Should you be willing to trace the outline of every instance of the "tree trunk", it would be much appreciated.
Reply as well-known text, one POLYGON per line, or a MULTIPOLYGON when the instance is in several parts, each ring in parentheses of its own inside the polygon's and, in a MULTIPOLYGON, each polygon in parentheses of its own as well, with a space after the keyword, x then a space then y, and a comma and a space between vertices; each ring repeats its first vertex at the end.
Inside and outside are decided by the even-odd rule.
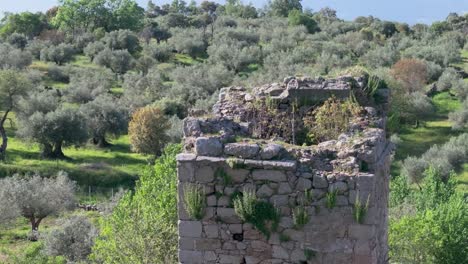
POLYGON ((39 232, 39 226, 44 217, 40 217, 36 218, 34 215, 30 217, 29 218, 31 226, 31 233, 29 237, 29 240, 32 241, 36 241, 38 240, 39 232))
POLYGON ((52 158, 52 145, 47 143, 48 144, 44 144, 42 151, 41 157, 44 159, 48 159, 52 158))
POLYGON ((0 135, 2 139, 2 143, 0 146, 0 161, 4 161, 6 157, 6 151, 8 144, 8 139, 4 125, 7 119, 7 117, 10 111, 10 109, 9 109, 5 111, 1 120, 0 121, 0 135))
POLYGON ((2 123, 0 126, 0 134, 2 138, 2 144, 0 146, 0 161, 4 161, 6 157, 6 152, 8 140, 5 129, 4 128, 2 123))
POLYGON ((92 139, 92 143, 98 147, 101 148, 103 148, 111 146, 112 145, 108 142, 107 141, 105 137, 103 136, 97 136, 92 139))
POLYGON ((64 159, 66 158, 62 150, 62 142, 59 142, 54 145, 53 153, 53 157, 57 159, 64 159))

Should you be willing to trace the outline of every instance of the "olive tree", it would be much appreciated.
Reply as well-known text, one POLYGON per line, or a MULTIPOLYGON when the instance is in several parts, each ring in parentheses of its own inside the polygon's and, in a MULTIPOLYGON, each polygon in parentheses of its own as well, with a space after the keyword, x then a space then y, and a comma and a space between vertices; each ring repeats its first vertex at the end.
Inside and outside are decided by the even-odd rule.
POLYGON ((77 146, 85 142, 88 137, 85 120, 81 113, 77 109, 71 108, 67 108, 63 106, 49 112, 35 112, 29 116, 22 116, 19 120, 20 125, 17 133, 20 137, 40 144, 42 149, 42 157, 45 158, 62 159, 66 158, 61 147, 73 145, 77 146))
POLYGON ((106 67, 110 69, 117 74, 124 74, 135 66, 135 61, 131 54, 126 50, 115 50, 105 49, 95 56, 94 62, 99 65, 106 67))
POLYGON ((126 132, 128 123, 128 117, 126 109, 118 104, 115 103, 116 99, 107 95, 103 95, 90 102, 81 106, 81 111, 86 119, 87 126, 89 130, 89 133, 92 139, 92 143, 100 147, 105 147, 110 145, 106 139, 107 134, 118 136, 126 132))
POLYGON ((56 46, 51 46, 42 50, 41 49, 41 54, 40 56, 42 61, 50 61, 54 62, 59 65, 61 65, 71 60, 75 52, 74 49, 75 48, 71 45, 62 43, 56 46))
POLYGON ((76 186, 74 182, 70 181, 65 173, 59 173, 56 177, 44 178, 37 174, 30 177, 23 177, 16 175, 12 177, 8 177, 0 180, 0 207, 4 220, 12 220, 21 216, 27 218, 31 225, 31 229, 32 233, 31 240, 37 240, 37 234, 40 224, 45 217, 52 215, 56 215, 66 210, 73 208, 75 200, 74 197, 76 186), (7 219, 3 212, 11 212, 7 219))
POLYGON ((7 41, 9 44, 19 49, 23 50, 26 46, 28 42, 28 41, 27 37, 23 34, 18 33, 14 33, 9 36, 8 35, 7 41))
POLYGON ((65 220, 60 228, 53 231, 45 237, 45 253, 50 256, 63 256, 71 263, 86 260, 91 251, 94 244, 94 240, 98 233, 95 227, 86 216, 80 215, 75 215, 65 220))
POLYGON ((138 36, 132 32, 128 30, 117 30, 119 31, 114 31, 107 33, 103 40, 106 46, 112 50, 128 50, 128 52, 133 53, 141 49, 139 42, 138 36))
POLYGON ((10 45, 2 44, 0 42, 0 69, 24 69, 32 63, 32 56, 30 52, 20 50, 15 48, 10 45))
POLYGON ((8 139, 7 134, 5 128, 5 124, 8 119, 9 115, 12 111, 16 110, 18 103, 22 96, 26 94, 27 90, 31 85, 25 76, 21 73, 11 70, 0 71, 0 136, 2 139, 2 143, 0 146, 0 160, 4 160, 6 155, 6 151, 8 144, 8 139))
POLYGON ((83 104, 93 100, 98 96, 109 92, 112 86, 114 76, 110 70, 97 70, 81 69, 83 70, 76 71, 71 75, 69 87, 64 93, 67 101, 75 103, 83 104))

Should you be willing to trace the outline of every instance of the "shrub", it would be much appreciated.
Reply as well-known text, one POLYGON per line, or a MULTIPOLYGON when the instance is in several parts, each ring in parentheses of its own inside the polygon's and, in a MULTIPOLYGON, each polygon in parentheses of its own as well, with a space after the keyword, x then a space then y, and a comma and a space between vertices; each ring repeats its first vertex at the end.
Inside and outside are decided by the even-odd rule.
POLYGON ((462 263, 468 258, 468 254, 466 250, 459 250, 468 246, 468 231, 466 227, 468 224, 468 207, 465 199, 457 195, 453 195, 448 202, 442 204, 436 208, 422 211, 414 215, 408 215, 396 220, 391 220, 389 233, 390 257, 395 261, 401 263, 441 263, 445 264, 454 263, 462 263))
POLYGON ((292 213, 294 226, 296 229, 300 229, 301 228, 309 222, 309 216, 307 211, 305 207, 303 206, 298 206, 292 210, 292 213))
POLYGON ((159 108, 149 107, 137 109, 133 114, 129 126, 129 134, 132 150, 139 153, 158 155, 166 144, 168 139, 166 132, 170 127, 167 119, 159 108))
POLYGON ((359 196, 359 192, 357 192, 356 197, 356 198, 353 209, 353 216, 356 221, 360 224, 362 224, 363 223, 366 216, 369 205, 370 197, 370 193, 369 196, 367 198, 366 205, 362 204, 361 198, 359 196))
POLYGON ((183 189, 184 207, 190 217, 195 220, 200 220, 204 217, 206 204, 206 200, 203 188, 201 186, 189 183, 189 184, 184 185, 183 189))
POLYGON ((106 48, 105 44, 100 41, 96 41, 96 42, 89 43, 84 49, 83 51, 85 55, 89 57, 92 60, 94 60, 95 56, 101 52, 102 51, 106 49, 106 48))
POLYGON ((334 189, 334 190, 327 192, 326 197, 326 207, 330 209, 332 209, 336 206, 336 202, 338 191, 339 190, 334 189))
POLYGON ((460 78, 456 70, 455 69, 450 67, 445 69, 442 74, 437 81, 437 90, 439 91, 443 91, 448 90, 453 87, 452 86, 453 82, 459 79, 460 78))
POLYGON ((77 215, 79 216, 73 216, 65 221, 60 229, 53 230, 51 233, 46 236, 45 243, 45 251, 47 255, 54 256, 63 256, 70 262, 74 262, 86 260, 91 251, 92 247, 94 243, 94 239, 97 235, 97 230, 89 220, 84 216, 77 215))
POLYGON ((159 62, 167 62, 172 56, 172 48, 166 43, 162 43, 158 44, 150 43, 150 44, 144 47, 144 51, 143 52, 147 55, 155 59, 159 62))
POLYGON ((254 190, 244 190, 242 197, 234 198, 234 208, 237 215, 245 222, 251 223, 254 227, 262 233, 268 238, 272 232, 276 230, 279 222, 279 215, 275 207, 271 204, 267 202, 257 200, 254 190))
POLYGON ((304 117, 304 124, 309 132, 309 138, 319 142, 335 139, 342 133, 347 131, 352 120, 354 118, 359 114, 361 108, 355 103, 354 103, 349 100, 342 102, 333 97, 326 101, 323 105, 314 110, 311 115, 304 117))
POLYGON ((70 69, 68 68, 58 66, 58 65, 53 64, 48 67, 48 69, 47 76, 54 81, 58 82, 67 83, 70 81, 70 69))
POLYGON ((449 113, 449 119, 452 123, 452 128, 455 130, 462 130, 467 127, 468 127, 468 99, 466 99, 463 104, 463 105, 460 109, 455 111, 456 112, 449 113))
POLYGON ((154 166, 148 166, 141 174, 134 193, 128 191, 114 209, 112 214, 102 220, 101 235, 96 239, 90 259, 94 262, 101 263, 150 263, 161 264, 177 262, 178 239, 177 230, 177 165, 176 156, 183 148, 179 145, 172 144, 166 147, 162 156, 156 160, 154 166))
POLYGON ((288 19, 289 25, 296 26, 300 25, 304 25, 307 28, 308 32, 312 34, 320 30, 316 21, 309 15, 305 14, 298 10, 291 10, 293 11, 289 12, 288 19))

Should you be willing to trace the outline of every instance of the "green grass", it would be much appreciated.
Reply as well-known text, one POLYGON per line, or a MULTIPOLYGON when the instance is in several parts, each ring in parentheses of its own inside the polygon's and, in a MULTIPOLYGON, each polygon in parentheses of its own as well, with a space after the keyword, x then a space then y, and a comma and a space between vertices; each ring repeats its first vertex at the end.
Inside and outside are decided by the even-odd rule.
MULTIPOLYGON (((5 263, 9 260, 9 256, 14 256, 18 257, 24 254, 25 250, 36 242, 32 242, 27 239, 30 232, 30 224, 26 218, 21 217, 11 223, 0 225, 0 263, 5 263)), ((80 210, 72 211, 59 216, 51 216, 44 218, 40 226, 39 231, 41 235, 46 235, 51 231, 59 227, 62 219, 74 214, 84 214, 98 227, 98 222, 101 216, 98 212, 85 212, 80 210)))
POLYGON ((398 175, 400 172, 401 162, 409 156, 420 156, 435 144, 442 144, 448 141, 451 137, 459 135, 462 131, 456 131, 452 130, 450 121, 448 119, 448 114, 458 109, 461 105, 459 100, 448 92, 443 92, 435 95, 432 99, 435 108, 435 113, 425 120, 422 125, 417 128, 407 125, 402 128, 399 134, 402 142, 398 147, 396 151, 395 160, 392 165, 392 175, 398 175))
POLYGON ((174 58, 174 62, 177 63, 188 66, 196 64, 204 61, 203 58, 194 58, 190 56, 185 54, 181 54, 177 53, 174 58))
POLYGON ((72 179, 85 186, 115 187, 120 186, 132 186, 134 181, 138 176, 147 163, 147 157, 131 152, 128 136, 122 136, 118 138, 109 140, 112 146, 103 149, 90 145, 78 148, 72 147, 64 148, 65 155, 71 159, 67 160, 45 160, 40 158, 40 149, 37 144, 29 143, 15 137, 14 129, 8 121, 6 129, 9 139, 6 162, 0 163, 0 177, 10 176, 15 173, 20 173, 37 172, 47 176, 54 174, 62 170, 67 172, 72 179))
POLYGON ((90 58, 84 55, 75 55, 73 59, 70 64, 76 67, 89 68, 101 68, 101 66, 94 64, 90 59, 90 58))

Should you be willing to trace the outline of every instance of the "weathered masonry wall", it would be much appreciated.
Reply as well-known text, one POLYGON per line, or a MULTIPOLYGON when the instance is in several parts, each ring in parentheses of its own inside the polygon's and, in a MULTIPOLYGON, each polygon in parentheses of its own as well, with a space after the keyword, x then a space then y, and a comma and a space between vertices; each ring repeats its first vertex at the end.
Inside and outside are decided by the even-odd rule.
MULTIPOLYGON (((190 146, 185 152, 177 156, 179 191, 179 263, 186 263, 335 263, 388 263, 387 235, 388 215, 387 211, 391 144, 386 138, 383 121, 377 116, 375 109, 368 108, 365 119, 367 123, 355 132, 342 134, 338 139, 324 142, 312 147, 293 147, 264 140, 229 143, 223 140, 223 136, 213 135, 213 121, 189 119, 185 124, 186 144, 190 146), (249 190, 255 192, 258 199, 274 205, 279 216, 277 228, 268 237, 249 223, 243 222, 234 209, 233 200, 249 190), (189 218, 184 201, 184 189, 190 186, 200 186, 203 191, 206 206, 201 221, 189 218), (295 226, 293 211, 299 207, 304 208, 309 218, 306 224, 300 227, 295 226), (355 216, 356 206, 358 199, 364 206, 368 200, 368 207, 362 221, 358 222, 355 216), (335 204, 330 207, 330 197, 335 197, 335 204)), ((242 131, 242 128, 222 119, 220 127, 230 131, 242 131)))

